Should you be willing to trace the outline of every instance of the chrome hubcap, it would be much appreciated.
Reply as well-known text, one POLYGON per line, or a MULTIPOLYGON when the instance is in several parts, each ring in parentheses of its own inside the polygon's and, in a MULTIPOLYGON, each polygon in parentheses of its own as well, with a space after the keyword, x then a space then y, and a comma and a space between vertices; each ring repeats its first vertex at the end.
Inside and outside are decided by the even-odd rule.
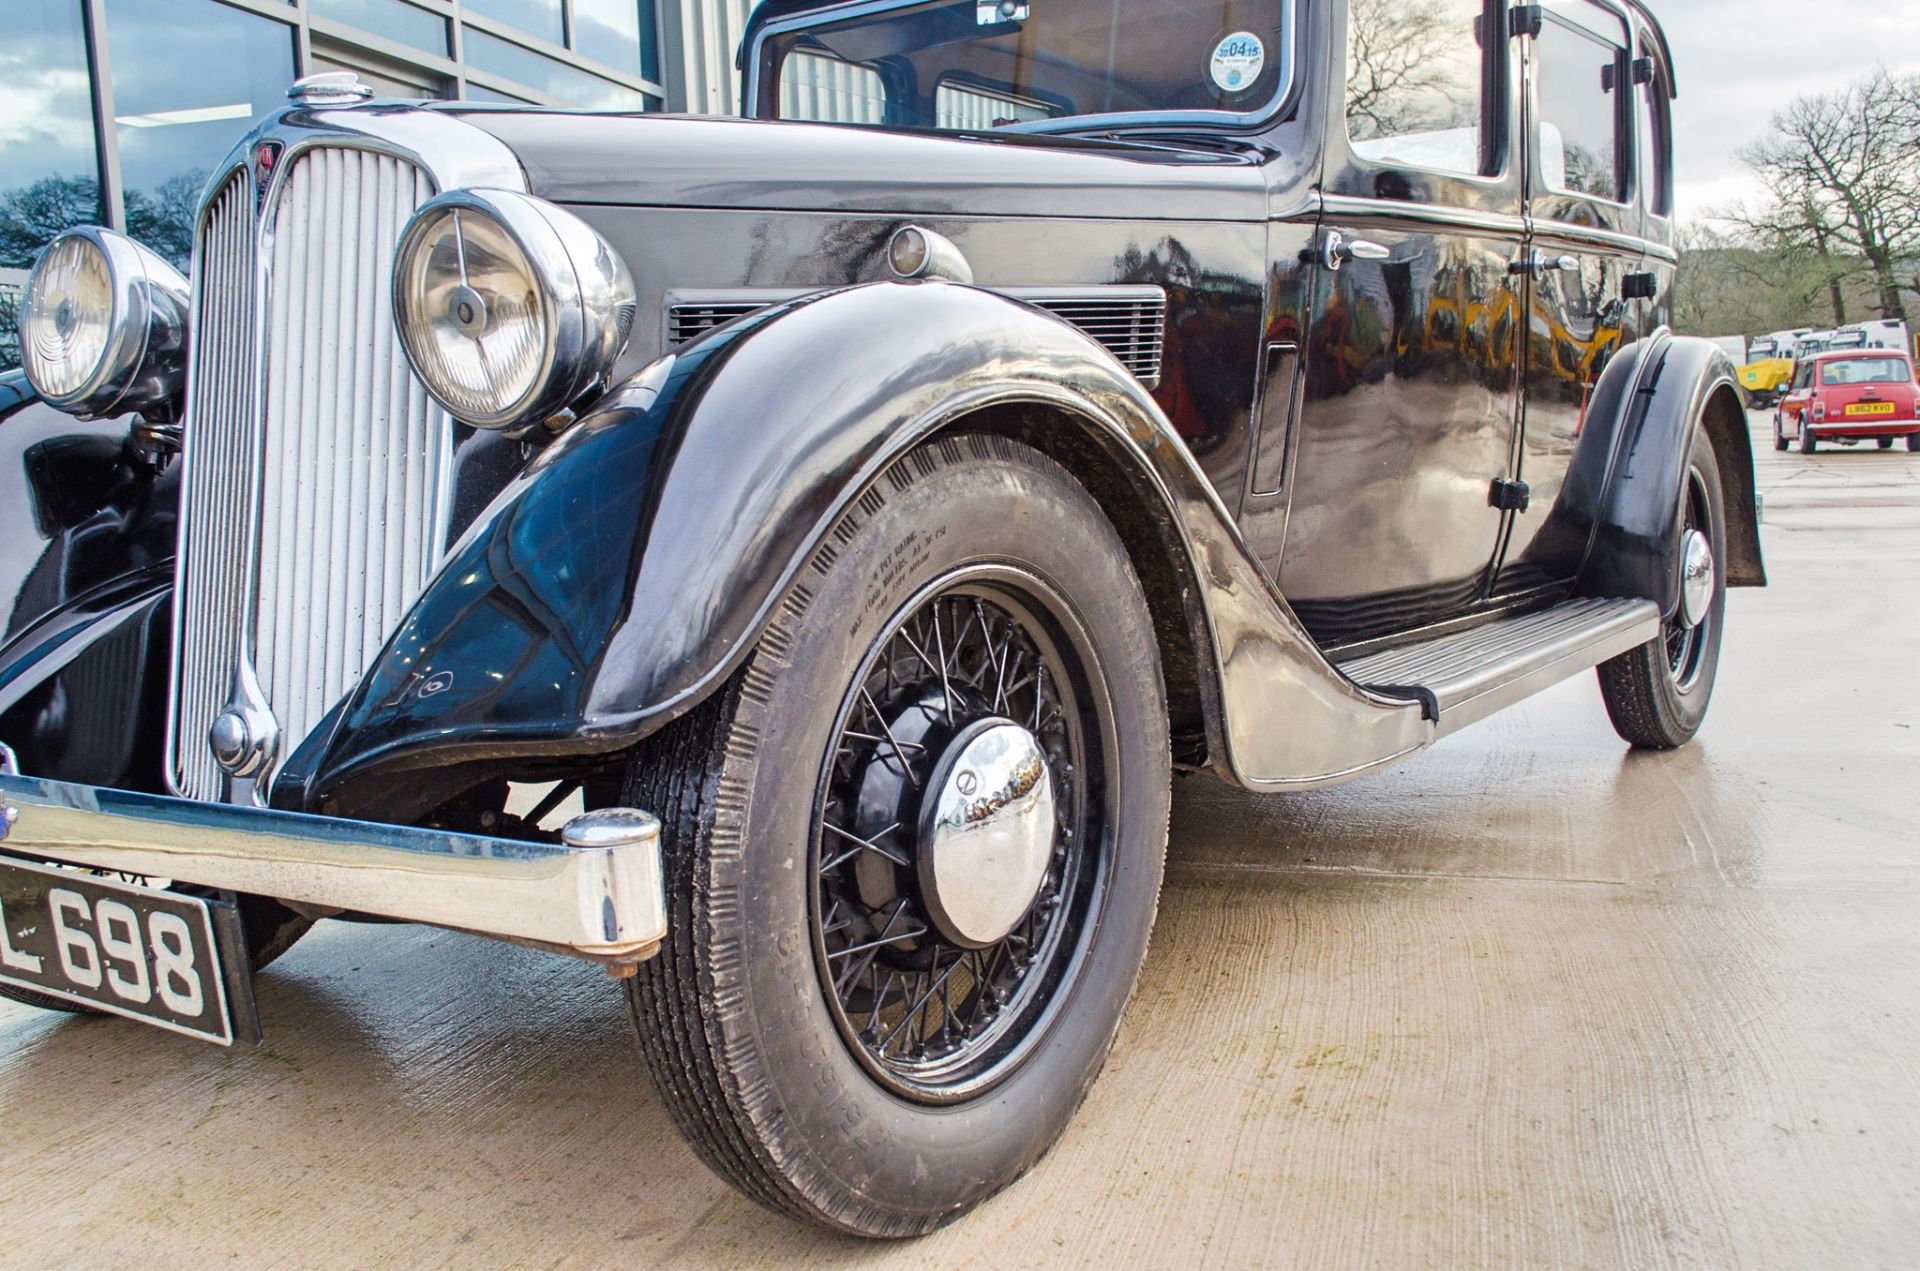
POLYGON ((973 723, 955 738, 937 764, 920 831, 918 873, 930 916, 944 937, 965 948, 984 948, 1004 940, 1033 906, 1048 873, 1057 825, 1053 787, 1044 751, 1032 733, 1010 720, 989 718, 973 723))
POLYGON ((1683 541, 1681 564, 1681 618, 1688 629, 1698 627, 1708 614, 1714 594, 1714 560, 1710 539, 1697 528, 1688 530, 1683 541))

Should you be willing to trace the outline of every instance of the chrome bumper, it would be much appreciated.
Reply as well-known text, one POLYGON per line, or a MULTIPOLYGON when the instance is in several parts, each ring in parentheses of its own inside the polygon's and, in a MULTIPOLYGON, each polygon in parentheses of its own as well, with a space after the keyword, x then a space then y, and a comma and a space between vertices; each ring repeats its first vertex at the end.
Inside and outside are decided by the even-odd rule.
POLYGON ((360 913, 466 931, 608 964, 630 965, 653 955, 667 931, 656 819, 625 809, 588 813, 566 826, 559 844, 525 842, 147 795, 15 775, 13 755, 0 745, 0 852, 85 867, 269 896, 307 906, 360 913))

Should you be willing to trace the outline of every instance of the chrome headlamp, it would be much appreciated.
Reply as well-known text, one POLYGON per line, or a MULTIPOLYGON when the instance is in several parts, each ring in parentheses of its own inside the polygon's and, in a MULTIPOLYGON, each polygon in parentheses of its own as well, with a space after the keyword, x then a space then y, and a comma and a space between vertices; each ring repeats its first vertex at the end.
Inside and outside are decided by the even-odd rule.
POLYGON ((429 392, 457 418, 479 427, 504 428, 543 421, 572 405, 608 377, 631 332, 635 311, 635 287, 626 265, 606 241, 579 218, 538 198, 504 190, 468 189, 445 193, 423 204, 406 227, 395 255, 394 308, 402 343, 412 367, 429 392))
POLYGON ((155 411, 177 401, 185 377, 189 305, 188 282, 166 260, 130 239, 106 228, 86 225, 60 234, 41 253, 29 276, 19 314, 22 359, 29 381, 46 402, 77 417, 94 418, 132 411, 155 411))

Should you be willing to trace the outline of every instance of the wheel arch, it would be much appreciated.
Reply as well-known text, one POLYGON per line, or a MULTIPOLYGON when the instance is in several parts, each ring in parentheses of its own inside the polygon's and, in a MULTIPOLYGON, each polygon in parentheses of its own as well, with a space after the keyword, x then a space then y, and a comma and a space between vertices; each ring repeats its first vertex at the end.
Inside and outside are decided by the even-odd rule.
POLYGON ((1092 494, 1122 542, 1146 596, 1160 652, 1175 763, 1202 768, 1220 749, 1218 681, 1203 671, 1211 659, 1212 638, 1200 606, 1193 602, 1199 583, 1172 509, 1143 468, 1110 433, 1085 415, 1053 402, 1012 402, 964 413, 946 424, 940 435, 975 432, 999 435, 1025 444, 1055 460, 1092 494))
POLYGON ((1593 547, 1579 581, 1581 595, 1649 599, 1669 616, 1679 603, 1678 540, 1679 492, 1696 433, 1705 433, 1719 462, 1727 522, 1724 568, 1729 586, 1761 586, 1766 583, 1752 455, 1734 366, 1724 350, 1704 339, 1669 336, 1663 332, 1645 343, 1644 349, 1596 399, 1608 401, 1612 444, 1596 508, 1593 547))

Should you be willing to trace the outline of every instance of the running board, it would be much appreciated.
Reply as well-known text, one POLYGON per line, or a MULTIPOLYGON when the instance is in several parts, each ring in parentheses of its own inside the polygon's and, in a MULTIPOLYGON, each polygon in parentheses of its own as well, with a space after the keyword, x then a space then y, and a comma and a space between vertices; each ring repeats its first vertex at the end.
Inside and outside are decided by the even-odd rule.
POLYGON ((1662 615, 1650 600, 1583 599, 1337 664, 1348 678, 1378 695, 1419 701, 1436 725, 1436 736, 1445 736, 1574 675, 1660 636, 1662 615))

